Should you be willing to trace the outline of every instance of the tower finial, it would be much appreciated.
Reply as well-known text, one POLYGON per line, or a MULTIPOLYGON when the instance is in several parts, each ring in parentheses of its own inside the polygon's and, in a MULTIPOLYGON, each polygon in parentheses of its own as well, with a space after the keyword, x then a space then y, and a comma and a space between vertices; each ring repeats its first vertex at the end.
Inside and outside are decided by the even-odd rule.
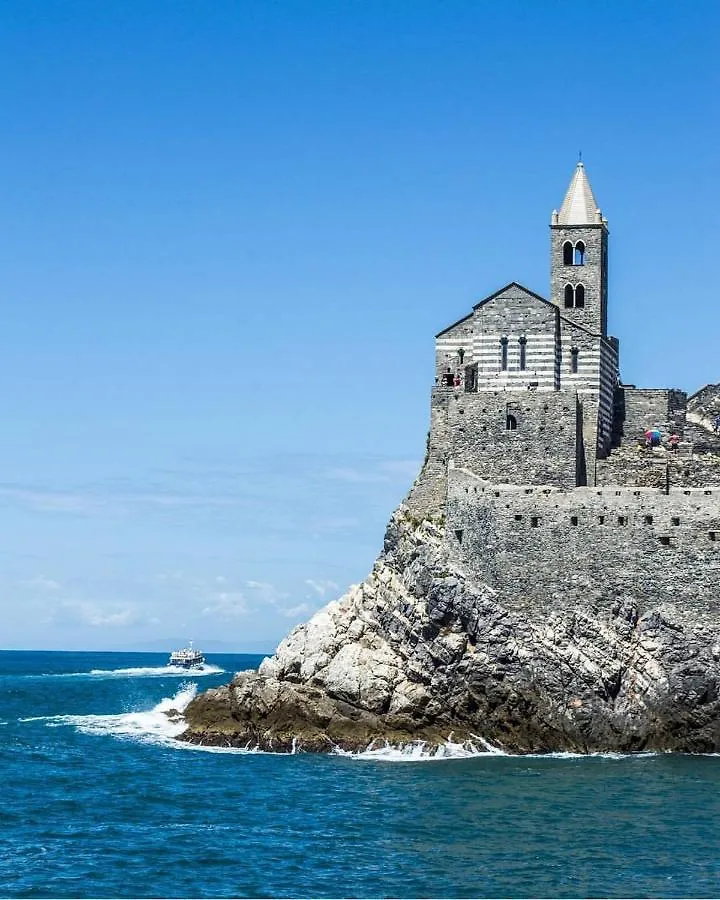
POLYGON ((578 161, 581 165, 582 161, 582 150, 579 150, 578 153, 578 161))

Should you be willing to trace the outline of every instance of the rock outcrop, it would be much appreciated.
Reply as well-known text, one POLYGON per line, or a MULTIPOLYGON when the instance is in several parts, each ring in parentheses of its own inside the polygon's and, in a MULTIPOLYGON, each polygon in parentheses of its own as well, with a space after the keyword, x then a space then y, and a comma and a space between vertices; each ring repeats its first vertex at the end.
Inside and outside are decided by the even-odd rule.
POLYGON ((653 602, 634 596, 610 596, 556 609, 551 604, 526 603, 479 583, 451 566, 441 514, 418 518, 403 504, 390 521, 382 551, 369 578, 292 631, 258 670, 238 673, 229 685, 199 695, 184 711, 188 727, 181 739, 197 743, 255 747, 275 751, 363 749, 376 740, 394 743, 422 740, 432 747, 448 741, 484 741, 515 752, 658 750, 704 752, 720 750, 720 640, 717 617, 676 608, 668 597, 653 602))

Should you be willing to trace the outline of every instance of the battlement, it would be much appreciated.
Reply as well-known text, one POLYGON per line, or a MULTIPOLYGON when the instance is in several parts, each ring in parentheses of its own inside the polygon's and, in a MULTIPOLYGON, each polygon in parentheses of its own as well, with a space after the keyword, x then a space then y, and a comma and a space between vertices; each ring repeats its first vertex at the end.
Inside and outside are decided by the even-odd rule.
POLYGON ((466 470, 450 469, 448 473, 446 530, 452 557, 459 569, 494 587, 514 585, 519 606, 526 602, 572 603, 580 591, 583 597, 607 601, 617 594, 631 595, 641 604, 651 594, 654 602, 664 594, 687 603, 717 605, 715 588, 720 572, 720 489, 674 488, 667 492, 652 488, 580 488, 567 492, 551 486, 489 484, 466 470), (557 584, 557 593, 551 597, 544 595, 547 583, 557 584))

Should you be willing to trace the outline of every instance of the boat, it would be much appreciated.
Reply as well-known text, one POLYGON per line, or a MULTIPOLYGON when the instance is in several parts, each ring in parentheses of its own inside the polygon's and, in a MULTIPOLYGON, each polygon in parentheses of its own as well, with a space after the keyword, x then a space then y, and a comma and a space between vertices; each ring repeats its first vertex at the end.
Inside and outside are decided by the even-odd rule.
POLYGON ((191 640, 187 648, 172 651, 167 665, 187 669, 200 668, 205 662, 205 658, 202 652, 193 648, 193 643, 191 640))

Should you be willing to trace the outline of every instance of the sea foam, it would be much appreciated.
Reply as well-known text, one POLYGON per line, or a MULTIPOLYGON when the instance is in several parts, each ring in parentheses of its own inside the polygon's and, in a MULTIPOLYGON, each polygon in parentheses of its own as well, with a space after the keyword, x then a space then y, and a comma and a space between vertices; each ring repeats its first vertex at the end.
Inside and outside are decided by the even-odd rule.
POLYGON ((105 670, 106 669, 93 669, 88 672, 54 673, 37 677, 88 678, 88 677, 103 678, 152 677, 202 677, 210 675, 223 674, 225 670, 215 665, 205 664, 189 671, 178 666, 135 667, 105 670))

